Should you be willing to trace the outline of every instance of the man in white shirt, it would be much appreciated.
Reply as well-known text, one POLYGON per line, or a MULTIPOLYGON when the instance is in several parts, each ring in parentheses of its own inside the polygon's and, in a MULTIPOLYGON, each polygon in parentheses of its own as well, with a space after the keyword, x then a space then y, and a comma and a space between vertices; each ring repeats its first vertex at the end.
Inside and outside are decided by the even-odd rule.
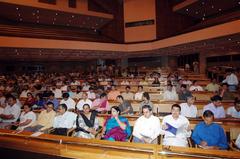
POLYGON ((197 116, 197 108, 194 104, 195 100, 195 97, 191 96, 189 96, 187 97, 187 101, 186 103, 182 103, 180 104, 181 110, 181 115, 187 117, 192 118, 196 118, 197 116))
POLYGON ((51 89, 54 94, 55 98, 61 98, 62 96, 62 90, 60 88, 62 87, 59 85, 58 84, 56 89, 56 86, 52 86, 52 89, 51 89))
POLYGON ((60 102, 60 104, 66 104, 68 109, 68 110, 73 111, 71 110, 75 110, 76 102, 71 98, 70 98, 68 93, 63 93, 62 98, 63 98, 60 102))
POLYGON ((12 122, 16 122, 20 115, 21 111, 19 106, 16 101, 16 98, 13 96, 11 95, 7 97, 7 105, 4 109, 2 114, 0 114, 1 123, 0 124, 0 128, 4 128, 9 129, 11 128, 11 124, 12 122))
POLYGON ((131 87, 130 86, 126 86, 125 89, 126 91, 121 94, 125 100, 133 100, 134 99, 134 95, 131 91, 130 93, 131 87))
POLYGON ((180 116, 181 108, 178 104, 173 104, 171 110, 172 115, 168 115, 163 118, 162 125, 163 130, 165 130, 163 142, 163 145, 173 146, 177 146, 186 147, 188 146, 187 138, 190 137, 191 133, 191 130, 189 120, 185 117, 181 115, 180 116))
POLYGON ((77 107, 78 110, 82 111, 83 110, 83 106, 84 104, 88 104, 90 107, 91 109, 92 105, 92 102, 89 98, 88 100, 88 96, 86 92, 85 91, 82 95, 82 99, 78 102, 76 107, 77 107))
POLYGON ((204 114, 204 111, 209 110, 214 114, 214 118, 224 118, 226 117, 224 107, 223 107, 221 102, 222 100, 222 98, 218 95, 216 95, 212 97, 211 100, 212 102, 207 105, 204 106, 203 111, 204 114))
POLYGON ((222 83, 227 83, 229 86, 229 91, 236 91, 237 87, 239 82, 237 77, 234 73, 234 70, 231 70, 227 73, 229 74, 225 77, 227 78, 223 80, 222 83))
POLYGON ((163 93, 163 99, 166 100, 178 100, 178 96, 176 92, 177 91, 175 91, 171 88, 173 87, 172 84, 168 84, 167 86, 167 90, 163 93))
POLYGON ((89 99, 94 100, 96 97, 96 93, 95 95, 93 87, 90 87, 88 92, 87 93, 89 99))
POLYGON ((198 83, 195 79, 193 82, 193 85, 190 86, 189 91, 203 91, 203 88, 199 85, 198 84, 198 83))
POLYGON ((143 87, 144 86, 139 85, 138 88, 138 90, 134 97, 135 100, 142 100, 143 92, 144 94, 143 87))
POLYGON ((76 120, 77 114, 76 114, 72 112, 67 111, 67 107, 66 104, 60 104, 58 110, 58 114, 54 119, 53 125, 54 131, 50 133, 52 134, 61 135, 65 135, 66 137, 67 133, 67 130, 71 128, 76 127, 76 120))
POLYGON ((234 106, 228 108, 227 111, 227 117, 240 118, 240 100, 238 99, 236 99, 234 103, 234 106))
POLYGON ((151 143, 156 144, 157 142, 157 138, 159 135, 159 134, 163 132, 161 129, 160 121, 158 117, 156 117, 152 114, 152 110, 151 106, 147 105, 144 105, 142 108, 143 114, 142 116, 138 118, 134 126, 133 133, 134 139, 133 137, 133 142, 147 143, 151 143))

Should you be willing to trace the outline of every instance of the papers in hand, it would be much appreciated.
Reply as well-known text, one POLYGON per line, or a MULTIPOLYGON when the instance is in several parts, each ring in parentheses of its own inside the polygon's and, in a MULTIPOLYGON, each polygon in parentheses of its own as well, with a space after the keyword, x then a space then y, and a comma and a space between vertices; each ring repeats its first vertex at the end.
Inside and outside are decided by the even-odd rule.
POLYGON ((167 128, 166 131, 168 131, 172 133, 174 135, 176 135, 177 131, 177 128, 174 127, 168 123, 166 123, 167 128))
POLYGON ((152 138, 144 134, 140 133, 141 136, 147 139, 151 139, 152 138))
POLYGON ((33 137, 37 137, 43 134, 43 132, 36 132, 31 135, 33 137))

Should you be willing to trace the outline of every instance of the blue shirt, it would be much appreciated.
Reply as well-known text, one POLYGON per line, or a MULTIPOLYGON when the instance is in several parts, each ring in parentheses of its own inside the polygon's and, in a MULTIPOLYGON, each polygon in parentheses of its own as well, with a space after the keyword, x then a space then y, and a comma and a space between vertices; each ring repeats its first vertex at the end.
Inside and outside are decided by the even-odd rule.
POLYGON ((192 137, 192 138, 197 145, 198 143, 198 145, 203 141, 207 142, 208 146, 217 146, 221 148, 219 149, 227 149, 228 147, 227 139, 224 131, 222 127, 219 125, 215 123, 213 123, 209 125, 205 124, 205 122, 199 122, 201 123, 197 124, 193 132, 192 137))
POLYGON ((59 101, 55 98, 52 100, 48 99, 47 103, 50 102, 52 102, 54 105, 54 110, 58 110, 57 109, 59 105, 59 101))

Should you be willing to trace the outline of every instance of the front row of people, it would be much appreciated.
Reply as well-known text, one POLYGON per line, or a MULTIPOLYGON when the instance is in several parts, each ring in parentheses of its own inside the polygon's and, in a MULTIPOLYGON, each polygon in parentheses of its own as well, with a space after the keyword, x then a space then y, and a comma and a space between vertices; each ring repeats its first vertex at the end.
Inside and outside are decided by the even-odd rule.
POLYGON ((220 125, 213 123, 215 113, 210 110, 205 110, 203 114, 203 121, 196 125, 191 136, 191 127, 188 119, 180 114, 181 112, 181 107, 177 104, 172 105, 171 114, 164 117, 161 125, 159 118, 153 115, 151 105, 143 105, 142 110, 142 116, 137 119, 133 128, 133 132, 131 134, 131 128, 127 118, 121 116, 121 110, 119 107, 115 106, 111 108, 111 116, 107 118, 103 126, 102 132, 98 134, 99 125, 100 125, 95 111, 90 111, 90 107, 87 103, 83 107, 83 111, 78 115, 72 112, 67 111, 67 107, 66 104, 59 104, 57 116, 54 110, 54 104, 50 102, 47 105, 47 109, 41 112, 37 120, 36 119, 36 115, 31 111, 31 107, 28 105, 24 105, 24 109, 20 116, 20 120, 18 123, 14 114, 17 114, 21 111, 13 113, 11 108, 16 108, 16 100, 12 97, 8 99, 9 109, 8 115, 0 115, 4 120, 10 122, 1 122, 0 127, 18 126, 17 130, 21 130, 34 132, 39 131, 46 132, 51 126, 55 129, 50 133, 61 135, 67 135, 68 129, 74 128, 75 130, 74 136, 85 138, 95 138, 96 136, 103 139, 113 141, 126 141, 130 139, 132 134, 133 138, 133 142, 148 143, 157 143, 158 135, 163 135, 163 145, 180 146, 185 147, 189 146, 187 140, 190 136, 194 142, 200 147, 212 149, 227 149, 228 147, 226 136, 223 129, 220 125))

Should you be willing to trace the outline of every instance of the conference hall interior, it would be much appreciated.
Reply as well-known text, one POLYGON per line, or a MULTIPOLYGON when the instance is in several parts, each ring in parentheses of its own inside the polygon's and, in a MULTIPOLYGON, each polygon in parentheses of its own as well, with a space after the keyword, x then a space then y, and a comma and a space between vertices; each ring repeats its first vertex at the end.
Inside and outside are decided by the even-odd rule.
POLYGON ((165 159, 169 158, 180 159, 240 159, 240 4, 240 0, 0 0, 0 158, 24 159, 58 158, 67 159, 71 158, 76 159, 165 159))

